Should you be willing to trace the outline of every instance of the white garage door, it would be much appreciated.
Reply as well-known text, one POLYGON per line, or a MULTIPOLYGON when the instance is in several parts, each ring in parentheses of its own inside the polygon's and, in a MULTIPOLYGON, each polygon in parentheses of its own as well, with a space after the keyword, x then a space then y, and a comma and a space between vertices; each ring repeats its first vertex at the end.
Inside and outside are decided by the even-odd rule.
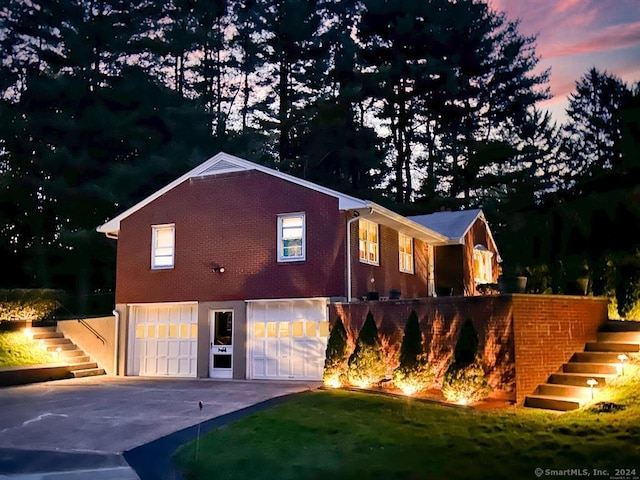
POLYGON ((263 379, 321 380, 322 376, 329 326, 327 315, 327 302, 323 299, 307 300, 254 302, 248 303, 249 359, 249 378, 263 379))
POLYGON ((131 323, 133 331, 133 352, 130 363, 129 375, 186 377, 195 377, 197 365, 197 304, 158 304, 154 305, 131 307, 131 323))

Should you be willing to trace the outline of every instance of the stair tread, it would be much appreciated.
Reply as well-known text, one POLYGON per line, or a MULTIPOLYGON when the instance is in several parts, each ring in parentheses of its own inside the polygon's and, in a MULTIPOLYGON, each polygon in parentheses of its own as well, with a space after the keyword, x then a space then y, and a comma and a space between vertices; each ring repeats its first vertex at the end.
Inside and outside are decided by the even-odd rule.
MULTIPOLYGON (((542 383, 538 386, 545 386, 568 388, 573 388, 590 389, 590 387, 588 386, 575 385, 571 385, 552 383, 542 383)), ((598 387, 593 387, 596 388, 598 387)))
POLYGON ((551 375, 570 376, 574 376, 587 378, 594 377, 613 378, 617 377, 617 374, 607 373, 591 373, 575 372, 577 373, 569 372, 556 372, 551 375))
POLYGON ((557 395, 541 394, 530 394, 525 398, 530 398, 550 400, 565 401, 567 402, 580 403, 584 401, 584 399, 579 397, 570 397, 557 395))

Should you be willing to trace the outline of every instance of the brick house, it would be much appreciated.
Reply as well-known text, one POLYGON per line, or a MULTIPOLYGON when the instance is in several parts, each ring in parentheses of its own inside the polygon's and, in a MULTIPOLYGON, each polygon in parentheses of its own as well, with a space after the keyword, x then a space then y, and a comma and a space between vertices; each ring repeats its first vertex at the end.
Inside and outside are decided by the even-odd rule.
POLYGON ((497 268, 484 270, 481 277, 472 273, 474 251, 481 251, 486 261, 497 261, 497 250, 481 211, 440 213, 430 220, 424 216, 406 218, 370 201, 358 199, 221 152, 97 229, 118 241, 116 299, 119 351, 119 373, 127 375, 316 380, 321 378, 329 326, 328 305, 334 302, 358 301, 375 291, 382 301, 386 297, 416 298, 434 296, 437 289, 451 285, 451 294, 475 294, 474 281, 495 281, 497 268), (463 225, 462 231, 444 227, 446 216, 456 216, 455 226, 463 225))

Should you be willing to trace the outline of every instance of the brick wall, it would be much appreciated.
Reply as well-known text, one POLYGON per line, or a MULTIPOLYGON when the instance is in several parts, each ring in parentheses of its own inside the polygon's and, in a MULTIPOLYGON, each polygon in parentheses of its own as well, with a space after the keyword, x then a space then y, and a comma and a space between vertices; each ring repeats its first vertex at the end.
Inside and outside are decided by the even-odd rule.
POLYGON ((342 316, 350 341, 353 344, 369 310, 373 313, 379 331, 390 368, 395 368, 402 339, 404 326, 412 310, 415 310, 418 316, 430 362, 434 365, 437 374, 436 387, 441 385, 443 375, 450 361, 463 324, 468 318, 472 321, 479 337, 479 350, 482 354, 488 374, 488 380, 494 391, 493 397, 515 398, 515 377, 512 323, 512 304, 509 296, 486 296, 482 297, 446 297, 384 302, 366 302, 330 305, 330 319, 333 323, 338 316, 342 316))
POLYGON ((380 333, 384 349, 390 368, 395 368, 405 322, 413 309, 417 312, 430 361, 435 366, 437 374, 436 386, 441 385, 442 377, 452 356, 462 325, 470 318, 479 336, 479 350, 482 354, 489 382, 494 390, 492 396, 512 399, 521 405, 526 395, 530 394, 577 351, 583 351, 586 342, 595 339, 596 333, 607 317, 607 299, 573 296, 516 295, 469 297, 446 297, 384 302, 366 302, 330 305, 330 322, 335 322, 337 316, 342 316, 352 347, 368 312, 372 312, 380 333))
POLYGON ((261 298, 288 298, 318 296, 345 296, 345 214, 338 210, 337 199, 261 172, 249 171, 190 179, 181 184, 122 221, 118 242, 116 303, 224 300, 239 300, 261 298), (306 262, 277 263, 277 214, 306 212, 306 262), (165 270, 150 269, 152 236, 151 225, 175 223, 175 268, 165 270), (225 266, 225 273, 212 272, 215 266, 225 266))
POLYGON ((597 332, 607 319, 607 308, 608 302, 606 298, 571 296, 531 295, 512 295, 513 307, 513 332, 515 347, 515 359, 517 402, 521 403, 527 395, 532 393, 539 384, 545 382, 551 373, 558 371, 564 363, 568 361, 575 352, 583 351, 586 342, 595 340, 597 332))
POLYGON ((388 296, 391 289, 399 289, 403 298, 419 298, 428 296, 427 267, 427 244, 414 238, 414 274, 409 274, 399 271, 398 231, 384 225, 379 225, 379 266, 366 264, 359 261, 358 222, 354 222, 351 231, 352 285, 352 297, 359 298, 364 296, 370 291, 377 291, 382 296, 388 296), (372 277, 376 281, 372 285, 370 281, 372 277))

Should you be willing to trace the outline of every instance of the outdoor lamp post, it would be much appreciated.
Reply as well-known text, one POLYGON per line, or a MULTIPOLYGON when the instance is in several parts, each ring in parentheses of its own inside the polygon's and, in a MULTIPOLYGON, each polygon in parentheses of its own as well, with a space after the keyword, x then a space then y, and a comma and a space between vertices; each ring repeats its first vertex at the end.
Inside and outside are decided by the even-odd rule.
POLYGON ((624 362, 629 358, 626 354, 622 353, 617 356, 617 357, 620 362, 620 371, 621 375, 624 375, 624 362))
POLYGON ((591 400, 595 399, 594 398, 594 386, 598 384, 598 381, 594 379, 589 379, 587 382, 588 386, 589 385, 591 393, 591 400))

